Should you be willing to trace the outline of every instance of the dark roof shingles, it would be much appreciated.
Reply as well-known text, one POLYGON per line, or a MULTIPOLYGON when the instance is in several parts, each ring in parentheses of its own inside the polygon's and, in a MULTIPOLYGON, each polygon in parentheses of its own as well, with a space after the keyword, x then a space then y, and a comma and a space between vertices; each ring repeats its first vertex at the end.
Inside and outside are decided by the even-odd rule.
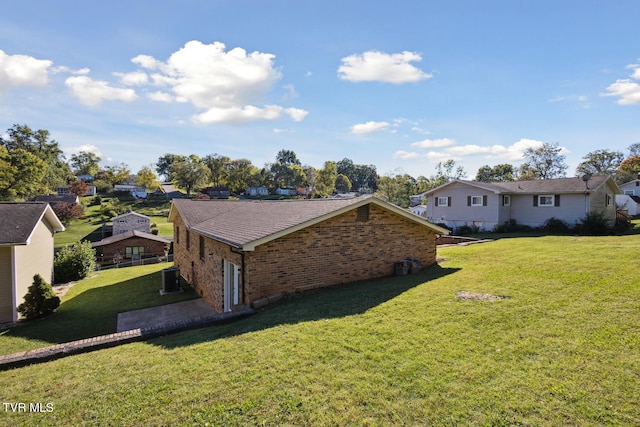
POLYGON ((25 244, 38 222, 42 217, 47 207, 46 203, 37 202, 15 203, 3 203, 0 203, 0 244, 4 245, 13 244, 25 244))

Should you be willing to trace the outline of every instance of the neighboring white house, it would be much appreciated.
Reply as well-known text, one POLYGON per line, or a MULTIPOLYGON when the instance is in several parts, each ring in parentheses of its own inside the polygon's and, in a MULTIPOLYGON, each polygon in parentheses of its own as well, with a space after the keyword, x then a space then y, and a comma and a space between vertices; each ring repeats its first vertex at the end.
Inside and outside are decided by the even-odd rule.
POLYGON ((138 231, 150 233, 151 219, 147 216, 134 212, 128 212, 112 218, 113 226, 113 236, 119 235, 128 231, 138 231))
POLYGON ((294 188, 277 188, 275 192, 278 195, 285 195, 294 196, 298 194, 296 189, 294 188))
POLYGON ((640 215, 640 179, 636 179, 629 182, 619 185, 623 195, 616 195, 616 204, 619 209, 627 211, 628 215, 633 216, 640 215))
POLYGON ((269 194, 267 187, 261 186, 249 186, 246 191, 246 195, 251 196, 268 196, 269 194))
POLYGON ((138 198, 147 198, 147 191, 146 187, 142 186, 133 185, 127 184, 115 184, 113 190, 116 192, 126 192, 130 193, 133 197, 138 198))
POLYGON ((427 217, 427 206, 425 205, 416 205, 418 206, 413 206, 409 208, 411 212, 415 215, 425 218, 427 217))
POLYGON ((573 225, 594 211, 604 214, 612 226, 615 222, 616 216, 615 196, 622 193, 617 184, 609 176, 593 176, 586 182, 579 178, 569 178, 491 183, 458 180, 454 180, 427 192, 427 219, 433 223, 442 224, 454 229, 464 225, 475 226, 482 230, 491 230, 496 226, 514 219, 518 224, 539 227, 552 217, 573 225))
POLYGON ((17 307, 23 302, 29 286, 33 283, 34 276, 38 274, 49 283, 53 282, 54 233, 66 230, 48 203, 28 202, 24 203, 0 203, 0 261, 0 323, 18 321, 17 307))
MULTIPOLYGON (((69 190, 69 185, 63 185, 57 187, 56 191, 58 195, 62 195, 71 194, 69 190)), ((95 196, 97 193, 96 186, 92 185, 88 185, 88 189, 86 195, 87 196, 95 196)))

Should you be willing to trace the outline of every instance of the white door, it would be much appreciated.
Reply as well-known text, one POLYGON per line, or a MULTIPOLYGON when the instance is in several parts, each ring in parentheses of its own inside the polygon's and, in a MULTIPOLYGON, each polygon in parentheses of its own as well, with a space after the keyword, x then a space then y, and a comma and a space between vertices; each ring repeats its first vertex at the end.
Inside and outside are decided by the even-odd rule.
POLYGON ((224 311, 227 312, 232 310, 234 305, 239 304, 239 282, 240 270, 238 266, 226 260, 224 262, 224 293, 223 297, 224 301, 224 311))

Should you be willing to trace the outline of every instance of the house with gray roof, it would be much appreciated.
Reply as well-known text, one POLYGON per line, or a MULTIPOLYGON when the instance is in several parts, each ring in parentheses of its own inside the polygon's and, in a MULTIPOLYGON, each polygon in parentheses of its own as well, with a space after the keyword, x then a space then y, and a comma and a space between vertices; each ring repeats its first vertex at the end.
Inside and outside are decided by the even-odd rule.
POLYGON ((460 180, 453 180, 425 193, 427 200, 426 219, 438 224, 443 224, 454 230, 461 226, 476 226, 481 230, 490 231, 496 226, 514 219, 518 224, 539 227, 552 217, 563 221, 571 226, 577 223, 591 213, 597 212, 603 214, 611 225, 615 224, 616 216, 615 196, 621 194, 621 190, 610 176, 592 176, 586 181, 581 178, 568 178, 490 183, 460 180))
POLYGON ((122 233, 119 233, 96 242, 92 242, 91 246, 96 249, 96 257, 101 265, 138 260, 146 258, 167 256, 171 242, 167 239, 153 234, 136 230, 129 230, 122 233))
POLYGON ((66 230, 48 203, 31 202, 19 203, 0 202, 0 269, 0 323, 18 321, 17 307, 22 303, 35 275, 39 274, 49 283, 53 283, 54 233, 66 230))
POLYGON ((256 304, 277 296, 310 289, 392 275, 398 262, 407 259, 415 260, 416 265, 427 266, 436 263, 436 238, 449 231, 394 205, 370 196, 347 199, 283 200, 174 200, 168 218, 174 225, 174 262, 182 277, 219 312, 231 311, 242 305, 256 304))

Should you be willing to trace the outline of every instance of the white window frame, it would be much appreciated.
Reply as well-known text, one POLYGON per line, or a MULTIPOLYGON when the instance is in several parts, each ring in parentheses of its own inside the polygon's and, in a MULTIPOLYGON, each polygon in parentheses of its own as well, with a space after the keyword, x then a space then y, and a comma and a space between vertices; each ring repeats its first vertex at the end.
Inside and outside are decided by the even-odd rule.
POLYGON ((541 207, 554 207, 555 205, 555 196, 553 195, 539 195, 538 198, 538 206, 541 207), (551 204, 547 203, 543 203, 543 199, 545 202, 547 198, 550 199, 551 204))
POLYGON ((471 206, 476 207, 481 206, 479 207, 483 206, 483 196, 471 196, 471 206), (476 201, 479 200, 479 202, 476 201))
POLYGON ((503 195, 502 197, 503 202, 503 206, 510 206, 511 199, 510 195, 503 195))
POLYGON ((439 196, 437 202, 438 200, 438 206, 449 206, 448 201, 448 197, 439 196))
POLYGON ((633 190, 624 190, 624 195, 635 195, 635 191, 633 190))

